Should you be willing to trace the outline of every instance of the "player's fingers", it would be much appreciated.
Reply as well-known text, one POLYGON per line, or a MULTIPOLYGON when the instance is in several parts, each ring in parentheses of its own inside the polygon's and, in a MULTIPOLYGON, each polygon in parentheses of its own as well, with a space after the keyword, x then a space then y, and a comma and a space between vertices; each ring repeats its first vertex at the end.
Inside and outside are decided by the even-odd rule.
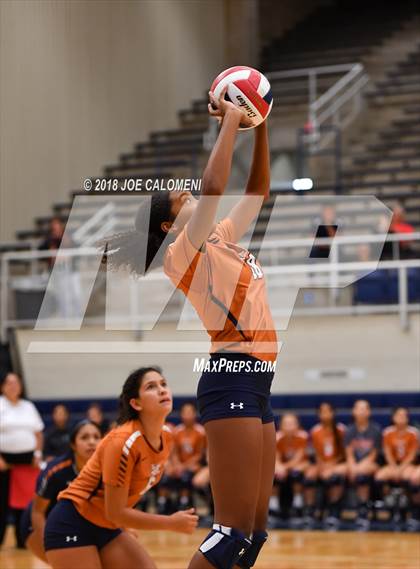
POLYGON ((217 98, 215 97, 213 92, 209 91, 209 96, 210 102, 213 107, 218 108, 219 106, 219 102, 217 98))
POLYGON ((226 85, 222 90, 219 98, 220 100, 224 100, 228 89, 228 85, 226 85))
POLYGON ((212 106, 209 102, 208 107, 208 111, 211 116, 216 116, 214 117, 221 116, 221 113, 219 109, 212 107, 212 106))

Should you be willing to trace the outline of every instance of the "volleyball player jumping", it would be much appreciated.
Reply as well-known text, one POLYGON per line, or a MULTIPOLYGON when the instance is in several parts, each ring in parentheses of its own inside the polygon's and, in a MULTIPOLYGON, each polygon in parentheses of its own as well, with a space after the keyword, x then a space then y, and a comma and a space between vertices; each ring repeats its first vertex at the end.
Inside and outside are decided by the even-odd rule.
POLYGON ((226 368, 204 372, 198 386, 198 406, 208 439, 211 484, 215 505, 214 526, 189 564, 190 569, 252 567, 267 537, 266 526, 275 462, 275 427, 269 400, 273 371, 260 372, 261 361, 275 362, 277 355, 277 337, 269 308, 263 271, 255 257, 237 244, 258 214, 263 201, 269 197, 270 177, 268 134, 266 122, 256 128, 253 158, 245 194, 232 209, 226 218, 215 225, 216 211, 228 181, 238 126, 249 122, 243 111, 224 98, 225 90, 217 100, 210 92, 209 113, 221 120, 221 129, 202 177, 201 196, 198 201, 187 192, 154 192, 150 204, 141 205, 137 214, 134 230, 104 240, 110 267, 126 266, 137 274, 145 274, 140 250, 146 246, 146 270, 161 263, 167 276, 190 300, 211 338, 211 364, 230 362, 226 368))
POLYGON ((199 520, 192 509, 178 512, 169 516, 156 515, 142 512, 133 508, 143 495, 160 480, 170 450, 172 434, 165 424, 166 417, 172 411, 172 397, 165 379, 156 367, 139 368, 127 378, 120 396, 119 426, 109 432, 101 442, 93 455, 78 476, 58 497, 58 502, 47 518, 44 534, 44 544, 48 563, 55 569, 73 569, 77 567, 85 569, 156 569, 156 565, 147 552, 130 533, 123 531, 124 527, 142 530, 166 530, 192 534, 199 520))

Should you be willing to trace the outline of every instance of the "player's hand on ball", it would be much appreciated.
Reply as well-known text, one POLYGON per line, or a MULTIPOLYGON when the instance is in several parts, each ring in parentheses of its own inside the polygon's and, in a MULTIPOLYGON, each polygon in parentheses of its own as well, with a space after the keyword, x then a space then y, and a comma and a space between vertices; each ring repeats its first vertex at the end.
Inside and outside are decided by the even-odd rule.
POLYGON ((244 110, 230 102, 225 99, 225 95, 227 91, 227 85, 222 91, 219 98, 215 97, 213 92, 209 91, 209 96, 210 102, 208 105, 208 110, 210 115, 215 117, 222 121, 227 112, 239 113, 241 118, 240 120, 240 124, 246 126, 252 126, 252 121, 247 115, 244 110))
POLYGON ((195 512, 194 508, 183 511, 179 511, 169 516, 171 520, 171 530, 177 532, 191 534, 196 529, 199 519, 195 512))

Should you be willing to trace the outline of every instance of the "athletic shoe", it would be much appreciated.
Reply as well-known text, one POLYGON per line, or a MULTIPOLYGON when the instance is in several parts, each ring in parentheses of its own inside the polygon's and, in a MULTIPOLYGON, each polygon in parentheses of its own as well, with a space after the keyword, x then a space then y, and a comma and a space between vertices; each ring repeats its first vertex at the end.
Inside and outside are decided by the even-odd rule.
POLYGON ((420 520, 418 520, 412 517, 408 519, 406 523, 406 528, 408 532, 419 532, 420 530, 420 520))
POLYGON ((274 515, 278 515, 280 512, 280 502, 278 497, 276 496, 271 496, 269 502, 269 512, 274 515))
POLYGON ((315 521, 314 517, 307 515, 303 517, 303 529, 308 530, 312 530, 315 526, 315 521))
POLYGON ((340 521, 338 517, 331 515, 329 515, 324 519, 323 523, 324 527, 327 531, 336 531, 339 529, 340 525, 340 521))
POLYGON ((364 517, 357 517, 355 521, 356 529, 356 530, 361 532, 365 532, 369 531, 370 527, 370 522, 368 518, 364 517))

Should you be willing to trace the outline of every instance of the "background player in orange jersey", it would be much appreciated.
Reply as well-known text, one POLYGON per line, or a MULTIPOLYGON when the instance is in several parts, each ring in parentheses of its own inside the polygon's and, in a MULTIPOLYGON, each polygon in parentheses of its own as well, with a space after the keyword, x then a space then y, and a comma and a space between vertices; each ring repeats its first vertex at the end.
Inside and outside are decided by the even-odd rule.
POLYGON ((154 192, 150 203, 140 206, 133 231, 111 237, 103 242, 110 268, 127 267, 140 275, 160 263, 175 286, 187 296, 211 338, 210 371, 203 370, 197 391, 198 407, 208 440, 211 484, 215 509, 213 529, 202 544, 189 565, 189 569, 230 569, 237 565, 246 568, 253 566, 267 538, 268 505, 272 490, 275 458, 275 430, 270 398, 274 369, 261 368, 261 363, 275 363, 278 351, 276 328, 271 315, 263 270, 254 255, 238 244, 256 219, 270 191, 270 172, 267 121, 254 129, 255 141, 252 162, 244 195, 221 222, 215 223, 216 214, 229 179, 236 136, 240 124, 249 124, 245 112, 225 98, 226 89, 217 100, 210 92, 209 114, 221 119, 221 129, 202 177, 201 196, 198 201, 187 192, 154 192))
POLYGON ((178 499, 180 508, 184 508, 192 505, 192 480, 195 474, 199 469, 204 456, 206 445, 206 437, 204 429, 197 421, 197 416, 195 404, 191 402, 187 402, 182 405, 180 410, 181 424, 174 428, 174 446, 170 462, 163 478, 159 486, 158 508, 164 511, 168 508, 167 504, 168 494, 171 490, 176 490, 179 495, 178 499))
POLYGON ((197 421, 197 415, 195 406, 192 402, 183 404, 180 411, 181 419, 181 424, 176 427, 174 433, 174 454, 176 474, 180 481, 180 507, 185 507, 191 505, 191 482, 194 475, 200 468, 205 453, 206 445, 206 436, 204 428, 197 421))
POLYGON ((376 481, 386 483, 393 482, 398 483, 411 477, 414 469, 414 464, 419 446, 419 434, 417 429, 409 425, 409 416, 408 411, 405 407, 400 407, 395 409, 392 415, 392 419, 393 425, 387 428, 383 432, 383 449, 386 461, 386 465, 378 470, 375 477, 376 481))
POLYGON ((313 427, 310 433, 310 439, 316 462, 307 469, 305 475, 305 501, 306 505, 305 520, 306 525, 311 525, 314 513, 316 494, 316 484, 319 479, 324 483, 327 492, 328 506, 328 515, 325 520, 327 525, 334 526, 338 523, 340 501, 343 495, 347 466, 345 460, 344 440, 345 426, 335 420, 335 410, 332 404, 328 402, 322 402, 318 408, 319 423, 313 427))
POLYGON ((33 500, 22 515, 21 524, 21 534, 22 542, 39 558, 46 561, 43 540, 46 519, 56 503, 58 494, 67 487, 70 482, 77 476, 94 452, 102 436, 99 426, 89 420, 82 420, 73 427, 69 439, 71 451, 50 461, 40 474, 37 481, 36 493, 33 500))
POLYGON ((304 474, 309 466, 309 462, 307 452, 308 448, 308 436, 306 432, 300 428, 299 421, 296 415, 291 413, 287 413, 282 416, 280 424, 280 428, 277 434, 275 474, 275 491, 281 492, 280 488, 286 483, 291 484, 293 495, 293 501, 292 506, 296 513, 302 510, 304 504, 303 497, 303 486, 304 474))
POLYGON ((198 523, 198 517, 190 510, 167 516, 149 514, 133 509, 142 495, 159 481, 172 444, 172 435, 164 423, 172 408, 172 396, 166 381, 158 368, 149 367, 136 370, 127 378, 120 396, 120 410, 117 427, 104 438, 80 474, 58 497, 58 502, 48 517, 44 535, 44 541, 47 559, 53 569, 73 569, 78 566, 87 569, 127 569, 131 568, 155 569, 155 564, 146 551, 123 527, 146 530, 156 529, 192 533, 198 523))
POLYGON ((378 487, 379 491, 385 498, 385 503, 393 513, 394 521, 399 521, 401 515, 406 509, 407 504, 404 505, 407 499, 401 495, 402 487, 407 485, 413 474, 415 467, 414 465, 419 447, 419 432, 413 427, 409 426, 409 416, 408 411, 405 407, 400 407, 395 409, 392 415, 392 419, 393 425, 386 428, 383 432, 383 448, 386 464, 378 470, 375 476, 375 481, 378 487), (390 494, 391 486, 398 488, 396 495, 390 494))

